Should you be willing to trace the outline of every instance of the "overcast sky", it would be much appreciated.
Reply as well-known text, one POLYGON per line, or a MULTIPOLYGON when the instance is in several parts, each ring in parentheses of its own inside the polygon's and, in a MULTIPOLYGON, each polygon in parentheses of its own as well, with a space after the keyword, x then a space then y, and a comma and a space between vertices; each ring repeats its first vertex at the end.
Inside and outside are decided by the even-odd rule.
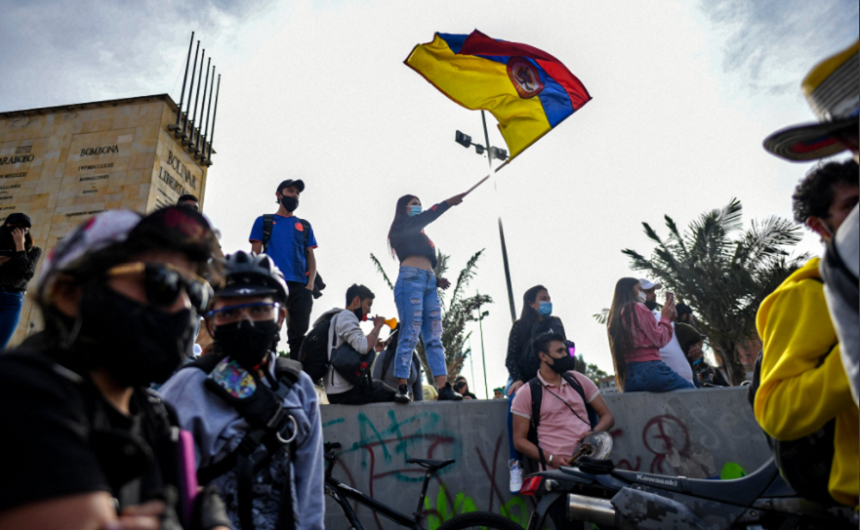
MULTIPOLYGON (((308 186, 296 213, 312 222, 319 242, 318 265, 329 286, 314 308, 313 317, 343 302, 343 292, 352 282, 365 283, 378 294, 374 308, 387 317, 397 314, 392 297, 367 258, 371 252, 381 258, 393 280, 399 264, 387 255, 386 235, 398 196, 416 193, 427 206, 465 190, 487 173, 487 160, 453 142, 455 129, 482 139, 481 116, 457 106, 402 63, 414 45, 432 40, 434 32, 468 33, 476 28, 494 38, 527 43, 558 57, 587 87, 594 99, 426 230, 442 252, 452 255, 452 278, 473 252, 487 250, 472 288, 495 298, 483 327, 489 387, 504 384, 506 344, 510 321, 496 218, 504 219, 517 312, 525 289, 540 282, 548 287, 558 315, 585 359, 613 371, 605 331, 590 315, 609 305, 616 280, 633 274, 620 250, 629 247, 647 255, 652 247, 640 228, 644 220, 665 234, 661 218, 667 213, 682 225, 736 197, 743 201, 746 222, 771 215, 791 216, 790 196, 795 183, 812 166, 781 161, 760 148, 763 138, 780 127, 814 119, 799 90, 800 80, 816 62, 850 44, 858 35, 858 2, 826 0, 592 2, 330 1, 93 2, 0 0, 4 15, 0 20, 0 112, 168 92, 178 102, 189 35, 194 29, 223 76, 215 138, 215 163, 210 169, 204 210, 222 230, 224 251, 249 248, 247 237, 256 216, 275 211, 274 187, 284 178, 303 178, 308 186)), ((472 390, 482 395, 480 338, 475 324, 471 345, 476 352, 472 390)), ((820 252, 819 242, 807 234, 799 250, 820 252)), ((493 119, 490 143, 504 145, 493 119)))

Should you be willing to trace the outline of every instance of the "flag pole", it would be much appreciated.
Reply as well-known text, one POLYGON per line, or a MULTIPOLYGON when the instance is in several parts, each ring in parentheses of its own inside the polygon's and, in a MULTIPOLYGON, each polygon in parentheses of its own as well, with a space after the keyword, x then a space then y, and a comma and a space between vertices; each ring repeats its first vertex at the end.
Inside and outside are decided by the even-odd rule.
POLYGON ((480 335, 481 340, 483 372, 485 392, 485 399, 489 399, 488 395, 485 354, 484 345, 482 326, 482 305, 480 302, 480 294, 476 289, 476 294, 478 298, 478 315, 480 335))
MULTIPOLYGON (((499 216, 498 221, 501 246, 506 283, 512 322, 516 322, 516 316, 515 305, 513 296, 511 278, 502 221, 501 216, 499 216)), ((492 173, 492 159, 485 115, 485 111, 481 110, 488 160, 489 165, 492 173)), ((508 163, 506 161, 502 167, 508 163)))

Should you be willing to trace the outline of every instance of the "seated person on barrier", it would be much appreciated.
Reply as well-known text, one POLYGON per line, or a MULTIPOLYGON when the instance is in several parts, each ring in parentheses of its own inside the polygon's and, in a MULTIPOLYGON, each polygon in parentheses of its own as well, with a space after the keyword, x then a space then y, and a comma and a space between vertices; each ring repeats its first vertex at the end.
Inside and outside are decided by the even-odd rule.
MULTIPOLYGON (((825 481, 831 497, 844 504, 858 505, 858 408, 852 398, 847 377, 840 356, 840 345, 826 305, 824 288, 819 271, 819 258, 815 257, 792 274, 762 302, 756 317, 757 328, 763 344, 760 372, 760 383, 755 395, 754 406, 756 419, 767 434, 779 441, 793 441, 815 433, 835 420, 833 435, 833 455, 829 476, 820 482, 823 491, 825 481)), ((825 241, 829 240, 858 201, 858 166, 852 159, 845 162, 830 162, 811 171, 797 187, 793 196, 794 218, 814 231, 825 241)))
POLYGON ((379 333, 386 320, 380 316, 373 317, 373 329, 365 336, 360 327, 360 322, 367 320, 375 297, 374 293, 364 285, 353 284, 346 292, 346 309, 332 309, 321 316, 318 322, 330 317, 331 321, 327 346, 330 365, 324 378, 326 393, 331 404, 345 404, 358 405, 382 402, 393 402, 397 390, 378 380, 373 380, 370 376, 370 364, 373 360, 374 347, 378 341, 379 333), (354 355, 356 359, 366 358, 363 374, 358 378, 352 373, 343 373, 335 367, 335 355, 354 355))
MULTIPOLYGON (((378 355, 371 372, 372 379, 381 381, 393 388, 398 385, 398 379, 395 375, 395 360, 400 328, 399 323, 384 342, 378 342, 376 348, 378 355)), ((407 379, 407 385, 411 390, 412 401, 424 401, 424 393, 422 385, 424 371, 422 363, 417 353, 413 351, 413 357, 410 375, 407 379)))
POLYGON ((584 375, 574 370, 575 360, 570 354, 564 336, 549 331, 535 338, 533 354, 540 358, 540 367, 536 378, 519 388, 512 404, 513 424, 513 438, 516 449, 535 461, 552 468, 557 468, 568 463, 582 438, 592 431, 608 431, 614 424, 614 418, 595 384, 584 375), (537 401, 532 390, 541 391, 540 416, 533 419, 532 404, 537 401), (598 423, 592 428, 587 408, 589 404, 599 417, 598 423))
POLYGON ((216 291, 213 309, 206 315, 205 326, 214 339, 212 352, 178 370, 159 390, 167 401, 175 407, 182 427, 193 433, 198 461, 198 482, 217 486, 227 506, 228 516, 237 530, 273 530, 277 528, 293 528, 297 530, 323 530, 324 474, 322 428, 315 386, 298 362, 276 357, 275 352, 286 313, 287 286, 281 273, 266 254, 255 255, 239 251, 224 258, 224 284, 216 291))
POLYGON ((706 361, 703 354, 704 337, 693 326, 678 321, 675 326, 675 332, 680 346, 693 371, 697 387, 726 387, 730 386, 719 370, 709 365, 706 361))

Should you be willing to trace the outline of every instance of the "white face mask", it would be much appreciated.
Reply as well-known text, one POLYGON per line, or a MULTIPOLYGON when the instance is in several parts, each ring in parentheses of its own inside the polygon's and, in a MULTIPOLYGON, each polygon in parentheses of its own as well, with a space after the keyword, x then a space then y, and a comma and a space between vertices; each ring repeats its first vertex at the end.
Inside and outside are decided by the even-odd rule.
POLYGON ((643 303, 647 302, 646 301, 646 294, 642 291, 640 290, 638 294, 638 300, 643 303))

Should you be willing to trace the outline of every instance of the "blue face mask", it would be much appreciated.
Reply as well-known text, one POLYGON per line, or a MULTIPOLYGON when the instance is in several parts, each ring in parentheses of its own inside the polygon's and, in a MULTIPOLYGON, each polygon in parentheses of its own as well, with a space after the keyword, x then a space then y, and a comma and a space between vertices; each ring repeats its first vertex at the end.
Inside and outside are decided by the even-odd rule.
POLYGON ((422 211, 422 207, 419 205, 414 205, 410 207, 410 208, 409 216, 414 216, 420 214, 422 211))
POLYGON ((538 313, 542 316, 550 316, 552 313, 552 303, 548 301, 540 301, 539 306, 538 313))

